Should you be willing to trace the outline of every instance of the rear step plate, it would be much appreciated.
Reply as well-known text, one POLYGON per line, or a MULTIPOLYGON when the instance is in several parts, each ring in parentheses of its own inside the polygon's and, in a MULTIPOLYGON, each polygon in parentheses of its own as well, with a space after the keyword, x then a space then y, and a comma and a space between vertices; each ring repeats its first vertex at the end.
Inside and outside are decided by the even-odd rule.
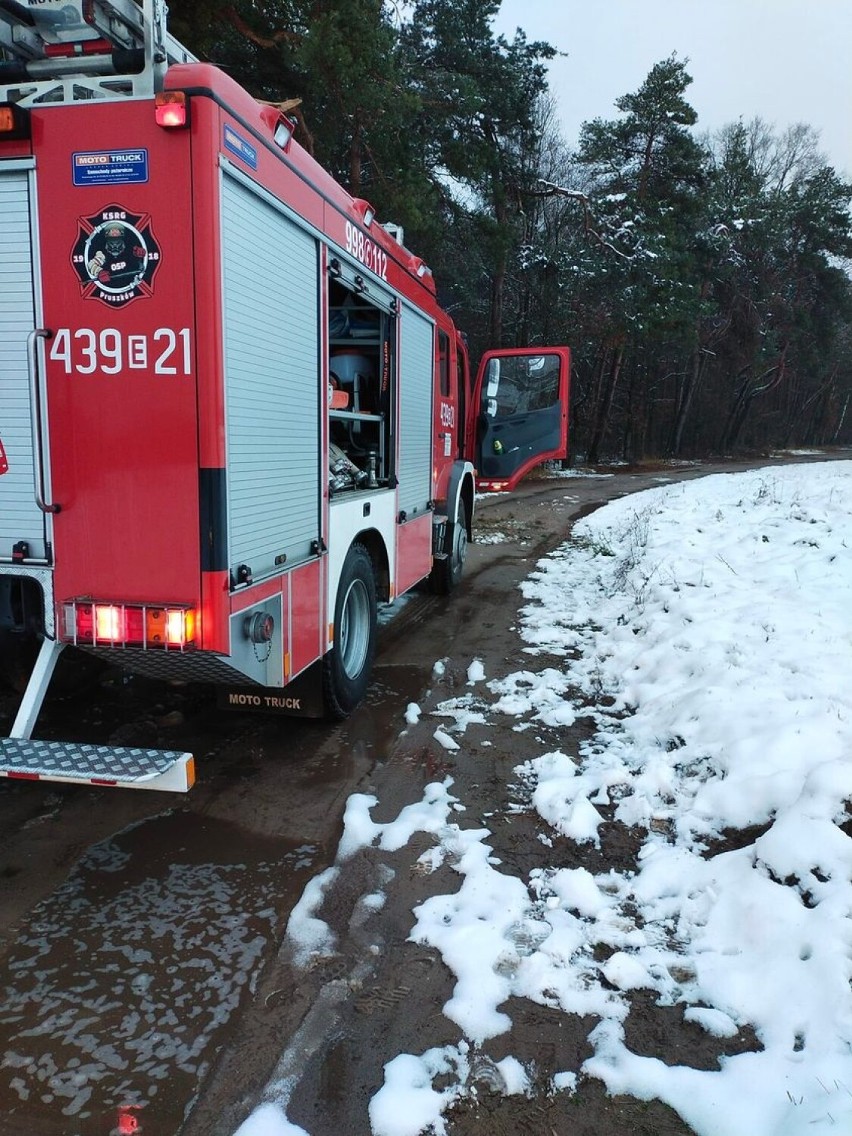
POLYGON ((2 738, 0 742, 0 776, 12 779, 56 781, 114 787, 186 792, 191 788, 195 779, 193 754, 177 751, 2 738))

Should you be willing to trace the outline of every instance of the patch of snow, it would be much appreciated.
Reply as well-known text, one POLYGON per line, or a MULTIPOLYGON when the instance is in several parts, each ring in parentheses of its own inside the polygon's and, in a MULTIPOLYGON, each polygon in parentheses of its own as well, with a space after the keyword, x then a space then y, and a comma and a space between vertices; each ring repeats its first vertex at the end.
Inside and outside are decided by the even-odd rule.
POLYGON ((369 1117, 373 1136, 416 1136, 429 1128, 437 1136, 445 1136, 446 1128, 442 1113, 463 1094, 460 1083, 466 1081, 469 1073, 468 1046, 463 1042, 459 1047, 448 1046, 430 1049, 420 1056, 402 1053, 386 1065, 383 1087, 372 1097, 369 1106, 369 1117), (442 1090, 433 1089, 433 1081, 440 1077, 445 1080, 449 1074, 457 1082, 442 1090))
POLYGON ((434 731, 433 737, 446 751, 458 751, 460 748, 459 744, 444 730, 439 727, 434 731))
POLYGON ((422 712, 420 706, 416 703, 410 702, 406 708, 405 719, 409 725, 415 725, 419 720, 422 712))
MULTIPOLYGON (((496 861, 487 830, 448 823, 459 802, 440 784, 386 825, 371 821, 374 798, 356 796, 349 804, 339 863, 365 842, 398 848, 417 830, 433 831, 438 842, 423 864, 450 866, 462 884, 417 906, 411 940, 437 949, 455 981, 443 1013, 464 1032, 460 1045, 395 1057, 369 1107, 374 1136, 414 1136, 445 1133, 444 1111, 476 1082, 472 1047, 509 1030, 512 999, 522 999, 598 1021, 588 1038, 594 1054, 578 1069, 558 1072, 553 1089, 575 1091, 579 1074, 599 1078, 610 1093, 664 1101, 700 1136, 829 1136, 852 1129, 852 837, 848 834, 852 796, 852 555, 852 462, 833 462, 719 475, 656 488, 615 501, 576 524, 571 541, 541 562, 524 586, 523 634, 530 650, 530 668, 485 685, 493 703, 475 711, 514 716, 520 731, 538 721, 568 726, 582 706, 595 731, 572 755, 555 750, 519 765, 512 811, 533 810, 546 822, 553 859, 522 880, 496 861), (753 1030, 759 1048, 725 1057, 716 1070, 669 1064, 628 1048, 625 1027, 638 989, 720 1040, 753 1030), (605 807, 607 819, 631 828, 639 851, 629 862, 597 872, 570 866, 571 842, 596 841, 605 807), (561 669, 533 667, 538 652, 561 656, 561 669)), ((504 1090, 525 1091, 521 1065, 501 1068, 504 1090)))
POLYGON ((234 1136, 310 1136, 305 1130, 289 1122, 284 1112, 279 1105, 270 1102, 260 1105, 238 1129, 234 1136))
POLYGON ((316 916, 315 912, 322 904, 326 891, 338 876, 339 868, 331 867, 309 881, 301 897, 292 910, 287 926, 287 935, 293 947, 293 956, 295 965, 304 966, 314 958, 333 956, 336 943, 335 935, 327 923, 316 916))

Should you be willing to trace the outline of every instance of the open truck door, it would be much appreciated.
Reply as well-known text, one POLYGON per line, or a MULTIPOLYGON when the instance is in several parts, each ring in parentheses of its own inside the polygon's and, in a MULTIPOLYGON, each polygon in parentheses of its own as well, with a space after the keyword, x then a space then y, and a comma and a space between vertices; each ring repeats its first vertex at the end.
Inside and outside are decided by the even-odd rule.
POLYGON ((545 460, 567 457, 569 391, 570 385, 570 350, 566 347, 540 347, 532 349, 511 349, 486 352, 481 361, 473 394, 468 448, 477 471, 477 488, 484 491, 511 491, 528 471, 545 460))

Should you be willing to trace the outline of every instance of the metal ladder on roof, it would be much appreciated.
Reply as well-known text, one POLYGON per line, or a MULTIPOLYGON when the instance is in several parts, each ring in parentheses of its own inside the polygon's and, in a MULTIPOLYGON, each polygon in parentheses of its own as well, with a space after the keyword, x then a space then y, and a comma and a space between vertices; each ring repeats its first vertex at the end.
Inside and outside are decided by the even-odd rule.
POLYGON ((162 88, 165 72, 171 64, 197 62, 197 58, 168 33, 166 0, 0 0, 0 102, 14 102, 25 106, 93 100, 151 97, 162 88))

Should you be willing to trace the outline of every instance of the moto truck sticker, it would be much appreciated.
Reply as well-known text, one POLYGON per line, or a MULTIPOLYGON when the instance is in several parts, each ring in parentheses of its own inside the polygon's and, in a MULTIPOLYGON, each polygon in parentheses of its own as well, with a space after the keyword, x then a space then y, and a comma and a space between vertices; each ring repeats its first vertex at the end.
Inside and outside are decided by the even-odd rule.
POLYGON ((253 170, 257 170, 258 160, 257 150, 246 139, 226 123, 223 132, 223 139, 224 147, 243 161, 253 170))
POLYGON ((72 156, 72 168, 73 182, 74 186, 114 185, 124 183, 146 183, 148 179, 148 149, 141 148, 136 150, 81 152, 75 152, 72 156))
POLYGON ((83 297, 99 300, 111 307, 122 306, 136 298, 153 295, 153 280, 160 263, 160 250, 152 232, 150 215, 132 213, 119 205, 111 205, 93 215, 78 219, 78 235, 72 251, 72 264, 79 280, 83 297))

